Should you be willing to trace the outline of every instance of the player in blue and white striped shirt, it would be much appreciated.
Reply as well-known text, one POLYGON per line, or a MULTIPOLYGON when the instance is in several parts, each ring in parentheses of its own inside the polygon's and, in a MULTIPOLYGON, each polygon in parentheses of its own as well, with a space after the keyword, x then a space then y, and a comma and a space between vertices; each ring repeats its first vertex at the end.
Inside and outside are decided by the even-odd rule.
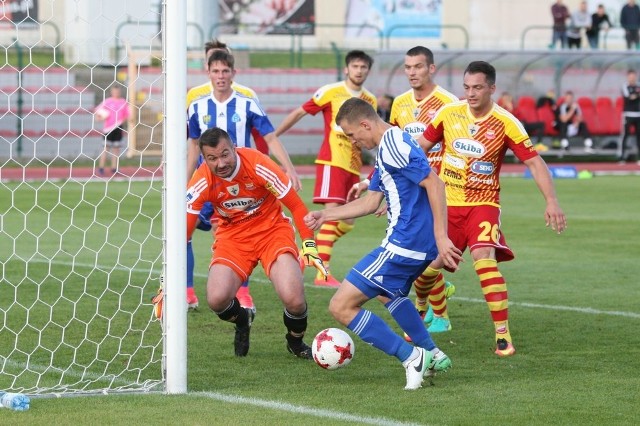
POLYGON ((455 270, 462 254, 447 237, 447 222, 444 184, 430 167, 426 156, 415 140, 407 133, 384 122, 369 104, 356 97, 346 101, 339 110, 336 121, 352 142, 360 147, 370 149, 378 146, 375 169, 367 195, 345 205, 309 213, 305 218, 307 226, 315 230, 325 221, 359 217, 375 212, 384 198, 387 204, 387 233, 380 246, 374 249, 354 266, 331 299, 329 310, 335 318, 366 342, 401 361, 406 371, 406 389, 416 389, 421 387, 423 376, 450 369, 451 360, 437 348, 408 295, 413 282, 433 259, 440 253, 447 266, 455 270), (376 297, 382 301, 402 330, 410 336, 416 347, 408 343, 391 329, 381 318, 362 307, 365 302, 376 297))

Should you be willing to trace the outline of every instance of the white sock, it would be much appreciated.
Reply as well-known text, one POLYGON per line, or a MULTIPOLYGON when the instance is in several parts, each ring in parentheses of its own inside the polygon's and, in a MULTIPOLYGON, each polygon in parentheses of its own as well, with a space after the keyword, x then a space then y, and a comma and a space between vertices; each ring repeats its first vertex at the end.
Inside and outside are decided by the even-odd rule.
POLYGON ((410 356, 402 363, 405 368, 410 362, 411 362, 417 358, 420 354, 417 348, 415 346, 410 356))

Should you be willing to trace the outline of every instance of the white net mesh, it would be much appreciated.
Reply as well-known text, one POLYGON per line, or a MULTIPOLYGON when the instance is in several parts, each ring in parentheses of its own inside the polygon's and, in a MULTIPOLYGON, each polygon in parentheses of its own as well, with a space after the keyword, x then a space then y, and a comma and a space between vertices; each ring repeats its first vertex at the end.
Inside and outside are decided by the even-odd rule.
MULTIPOLYGON (((158 8, 137 10, 136 5, 122 9, 100 9, 101 2, 52 1, 42 3, 25 18, 5 12, 0 39, 4 55, 0 59, 0 390, 35 394, 163 390, 161 325, 152 317, 151 297, 156 293, 163 260, 162 183, 157 177, 161 158, 146 155, 150 153, 162 154, 161 109, 156 104, 152 113, 147 112, 148 97, 138 97, 128 89, 136 83, 136 74, 126 74, 126 42, 147 43, 149 50, 156 49, 161 36, 159 26, 133 25, 125 32, 116 31, 117 21, 158 22, 158 8), (130 99, 132 115, 125 133, 116 173, 112 173, 109 154, 102 177, 98 174, 98 161, 104 146, 103 126, 94 117, 94 108, 109 95, 109 86, 120 84, 123 96, 130 99), (95 34, 107 29, 114 37, 100 38, 82 37, 83 27, 95 34), (135 134, 139 140, 136 149, 127 149, 128 140, 135 134), (115 45, 122 46, 121 58, 114 58, 115 45)), ((143 90, 150 84, 137 84, 143 90)))

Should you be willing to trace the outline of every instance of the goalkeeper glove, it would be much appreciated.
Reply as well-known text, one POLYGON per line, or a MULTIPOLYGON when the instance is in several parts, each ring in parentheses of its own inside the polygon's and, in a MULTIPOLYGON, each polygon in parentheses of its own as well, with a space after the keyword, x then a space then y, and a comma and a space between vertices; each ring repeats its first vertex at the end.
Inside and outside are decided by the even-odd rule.
POLYGON ((329 273, 324 265, 322 260, 319 256, 316 245, 315 241, 311 239, 303 240, 302 247, 302 255, 307 266, 313 266, 320 271, 323 275, 326 281, 329 273))
POLYGON ((164 295, 163 289, 161 286, 158 290, 157 294, 151 299, 151 301, 153 305, 153 313, 155 317, 159 320, 162 320, 163 313, 164 295))

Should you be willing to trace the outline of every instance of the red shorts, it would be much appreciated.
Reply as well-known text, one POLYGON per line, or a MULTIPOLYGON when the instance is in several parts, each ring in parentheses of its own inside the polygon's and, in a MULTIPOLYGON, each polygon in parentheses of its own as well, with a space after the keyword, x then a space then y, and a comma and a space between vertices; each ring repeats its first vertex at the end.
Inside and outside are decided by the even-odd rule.
POLYGON ((313 200, 314 203, 319 204, 334 203, 345 204, 349 190, 360 181, 359 175, 347 171, 341 168, 333 166, 321 164, 316 164, 316 179, 313 200))
POLYGON ((477 206, 450 206, 447 208, 448 216, 448 233, 449 237, 457 248, 464 251, 468 247, 472 252, 475 248, 484 247, 494 247, 496 252, 496 260, 499 262, 512 260, 515 256, 511 250, 507 245, 503 234, 500 230, 500 208, 489 205, 481 205, 477 206))
POLYGON ((213 254, 210 266, 217 263, 226 265, 235 271, 244 281, 248 279, 259 260, 267 276, 269 276, 271 267, 280 255, 284 253, 291 253, 296 259, 298 255, 298 248, 296 244, 294 230, 291 224, 286 222, 282 222, 262 233, 257 233, 250 235, 226 235, 221 238, 217 238, 212 247, 213 254))

